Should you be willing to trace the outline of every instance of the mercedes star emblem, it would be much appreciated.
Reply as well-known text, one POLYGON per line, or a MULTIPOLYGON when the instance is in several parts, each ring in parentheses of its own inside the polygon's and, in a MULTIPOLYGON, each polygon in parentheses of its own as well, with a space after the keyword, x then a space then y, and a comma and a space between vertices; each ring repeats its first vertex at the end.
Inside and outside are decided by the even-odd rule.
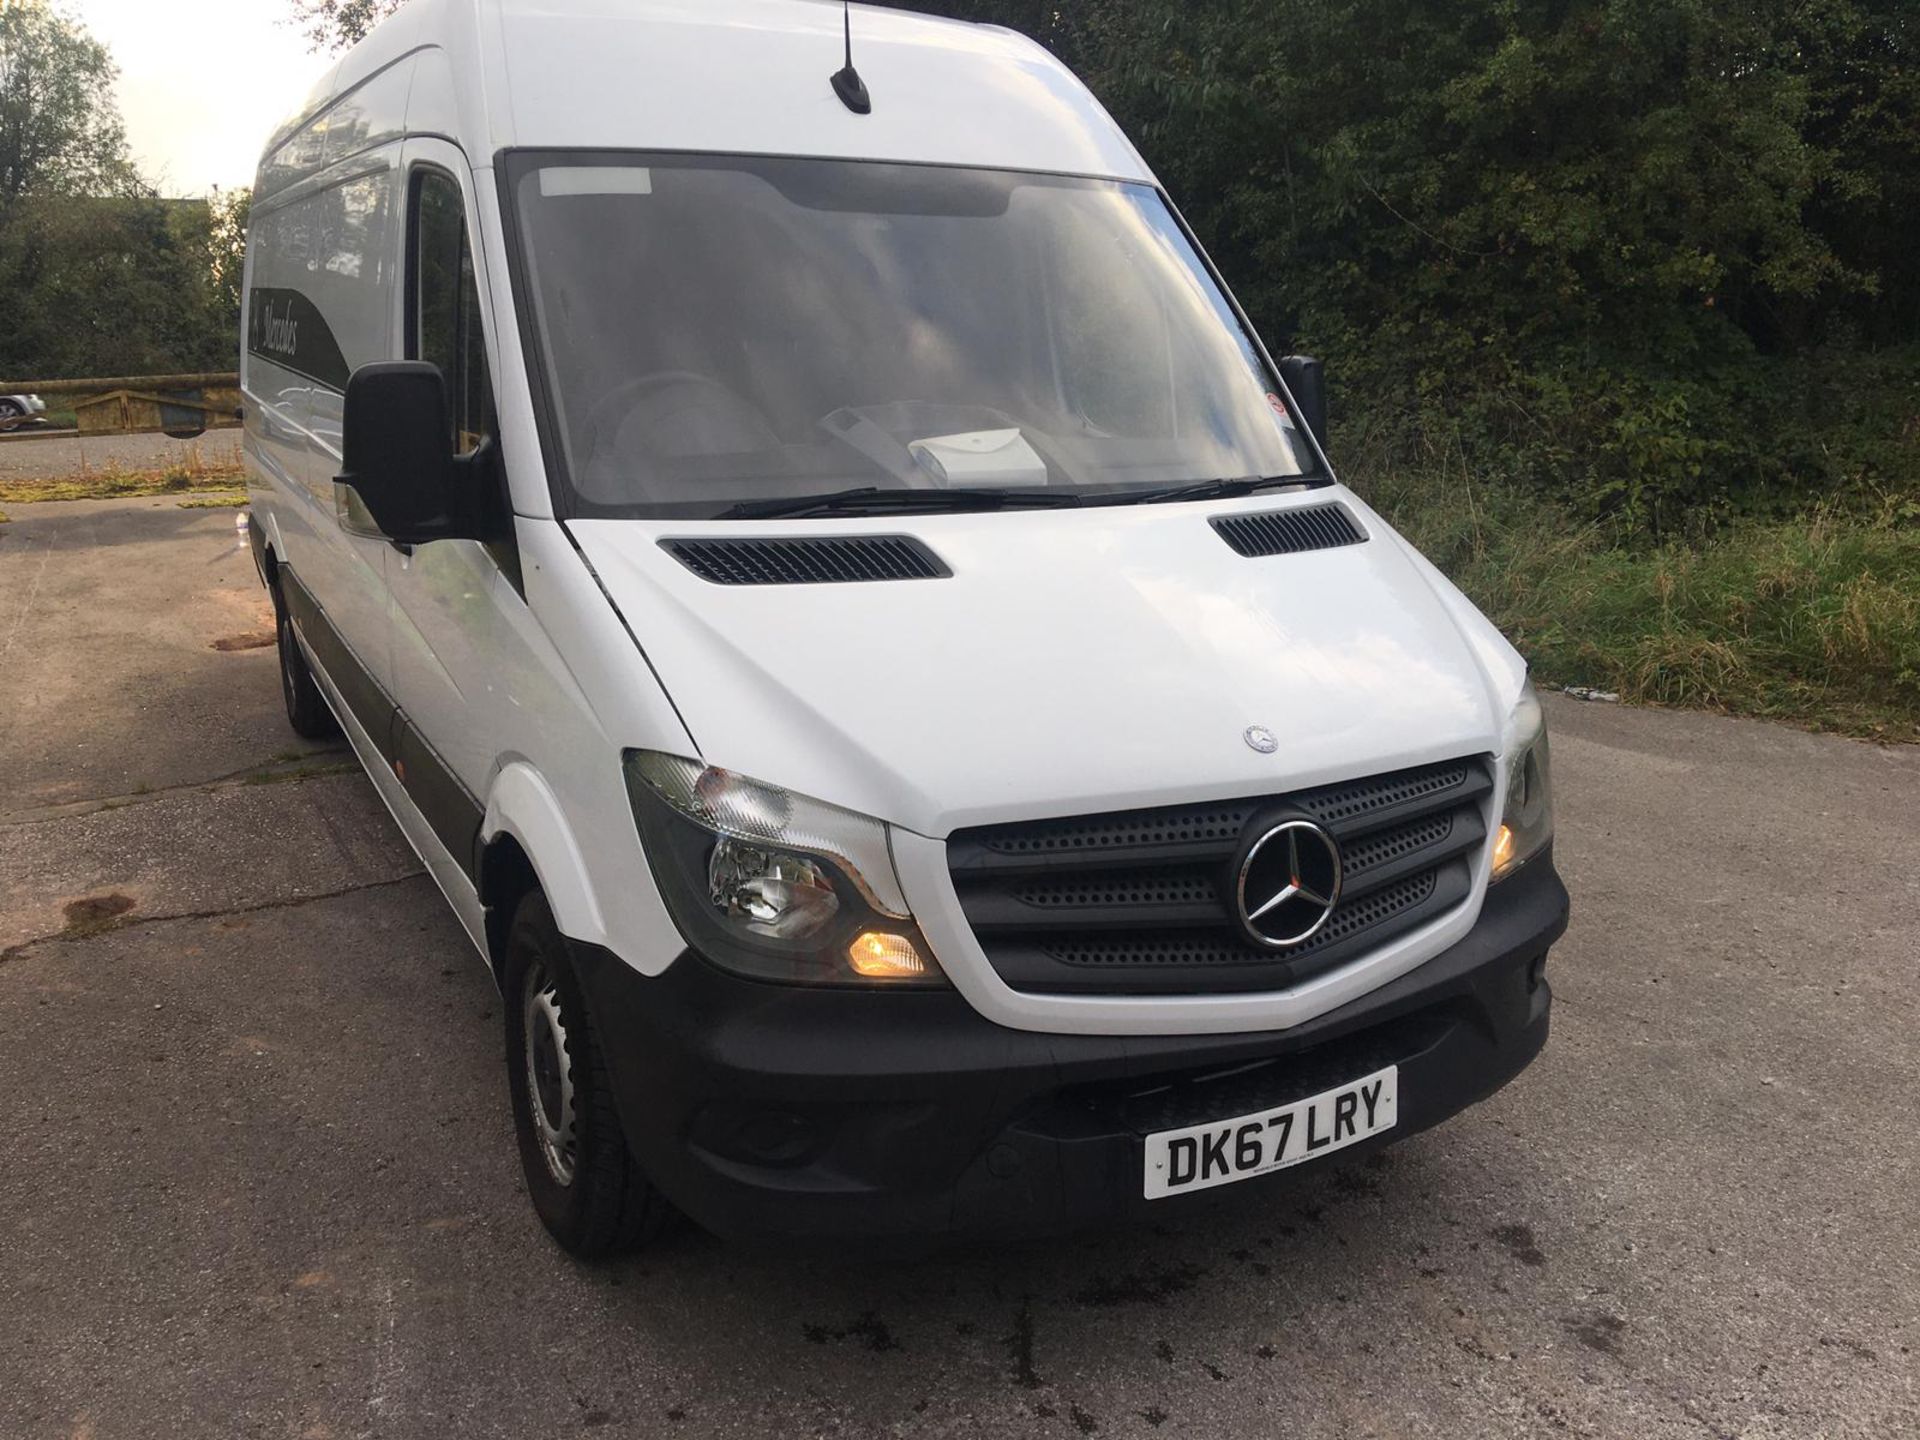
POLYGON ((1261 754, 1272 754, 1277 750, 1279 742, 1274 733, 1266 727, 1257 725, 1247 728, 1243 733, 1243 737, 1250 748, 1261 754))
POLYGON ((1303 819, 1280 822, 1261 835, 1249 849, 1239 871, 1236 895, 1239 917, 1248 936, 1264 947, 1278 949, 1299 945, 1319 932, 1333 913, 1342 887, 1342 860, 1333 838, 1317 824, 1303 819))

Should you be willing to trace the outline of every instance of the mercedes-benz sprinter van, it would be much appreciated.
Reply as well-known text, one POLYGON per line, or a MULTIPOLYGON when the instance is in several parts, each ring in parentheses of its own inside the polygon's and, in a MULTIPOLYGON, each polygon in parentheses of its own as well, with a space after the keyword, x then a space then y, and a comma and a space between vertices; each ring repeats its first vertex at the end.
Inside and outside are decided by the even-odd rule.
POLYGON ((725 1234, 894 1238, 1047 1230, 1179 1210, 1201 1194, 1428 1128, 1515 1077, 1547 1037, 1546 955, 1568 912, 1551 859, 1548 745, 1521 657, 1330 468, 1318 367, 1269 355, 1135 149, 1086 90, 1042 48, 1010 32, 825 0, 414 0, 336 65, 262 158, 250 225, 243 369, 253 544, 276 611, 287 715, 304 736, 342 729, 505 995, 507 1075, 531 1200, 561 1245, 587 1256, 639 1242, 676 1209, 725 1234))

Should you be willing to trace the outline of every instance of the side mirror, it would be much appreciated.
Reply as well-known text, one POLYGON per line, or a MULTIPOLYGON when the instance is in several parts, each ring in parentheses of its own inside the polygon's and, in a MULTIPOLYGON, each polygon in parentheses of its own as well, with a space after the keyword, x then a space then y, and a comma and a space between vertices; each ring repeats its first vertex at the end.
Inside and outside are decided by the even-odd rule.
POLYGON ((449 408, 444 379, 438 367, 423 361, 370 363, 355 370, 346 388, 342 424, 342 469, 336 483, 352 488, 383 535, 398 544, 418 544, 448 538, 481 538, 460 496, 467 486, 456 486, 464 465, 451 453, 449 408))
POLYGON ((1323 368, 1318 358, 1302 355, 1289 355, 1278 362, 1281 377, 1300 412, 1300 416, 1324 452, 1327 447, 1327 399, 1323 368))

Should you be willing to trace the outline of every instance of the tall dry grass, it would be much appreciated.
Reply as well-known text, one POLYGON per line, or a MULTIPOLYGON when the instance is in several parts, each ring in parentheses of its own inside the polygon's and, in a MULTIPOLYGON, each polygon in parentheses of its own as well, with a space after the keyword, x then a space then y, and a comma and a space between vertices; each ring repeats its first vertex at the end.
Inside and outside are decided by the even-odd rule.
POLYGON ((1909 505, 1887 501, 1874 510, 1822 507, 1796 520, 1735 520, 1688 544, 1634 546, 1554 505, 1447 469, 1384 469, 1357 482, 1357 488, 1500 625, 1548 683, 1591 685, 1636 701, 1702 707, 1905 741, 1920 740, 1920 531, 1909 505))

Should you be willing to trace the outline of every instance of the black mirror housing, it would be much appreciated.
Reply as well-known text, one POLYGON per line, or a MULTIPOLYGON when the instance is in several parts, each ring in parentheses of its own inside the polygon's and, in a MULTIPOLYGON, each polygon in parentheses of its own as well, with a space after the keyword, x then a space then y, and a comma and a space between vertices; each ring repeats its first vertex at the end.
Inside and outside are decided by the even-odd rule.
POLYGON ((449 408, 444 379, 438 367, 423 361, 377 362, 360 367, 351 375, 344 398, 341 484, 352 487, 383 535, 399 544, 418 544, 448 538, 482 538, 462 499, 456 482, 463 468, 452 453, 449 408))
POLYGON ((1300 412, 1298 418, 1304 422, 1324 452, 1327 448, 1327 397, 1322 364, 1317 358, 1304 355, 1290 355, 1278 361, 1281 377, 1300 412))

